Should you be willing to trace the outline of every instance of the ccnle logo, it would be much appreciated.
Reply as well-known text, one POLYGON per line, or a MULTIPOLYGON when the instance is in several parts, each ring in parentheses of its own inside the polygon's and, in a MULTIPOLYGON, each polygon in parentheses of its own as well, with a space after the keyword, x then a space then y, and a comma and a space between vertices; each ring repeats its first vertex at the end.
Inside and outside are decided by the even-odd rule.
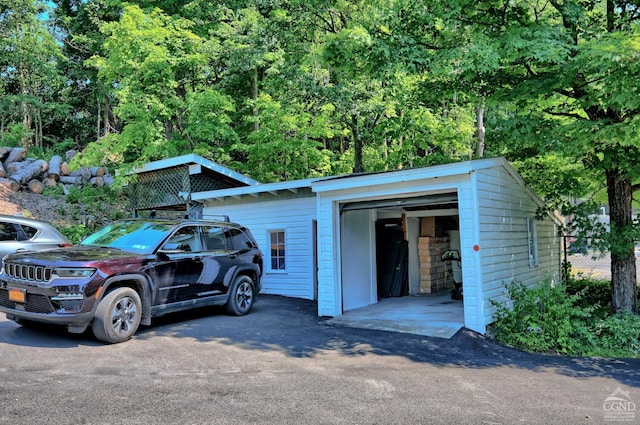
POLYGON ((625 391, 618 387, 607 397, 603 403, 604 417, 606 421, 624 422, 625 421, 635 421, 635 416, 636 404, 631 398, 628 391, 625 391))

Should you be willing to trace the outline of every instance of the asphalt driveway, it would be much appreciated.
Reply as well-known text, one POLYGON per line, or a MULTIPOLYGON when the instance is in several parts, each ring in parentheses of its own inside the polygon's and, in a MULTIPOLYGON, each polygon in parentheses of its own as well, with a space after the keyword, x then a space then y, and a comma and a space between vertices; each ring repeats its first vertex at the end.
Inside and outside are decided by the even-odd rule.
POLYGON ((515 423, 562 424, 640 423, 640 402, 640 360, 612 360, 533 355, 506 348, 464 329, 449 340, 406 334, 326 325, 316 314, 315 302, 264 295, 249 316, 231 318, 218 310, 200 311, 164 317, 138 332, 132 340, 118 345, 103 345, 88 335, 70 335, 56 329, 34 330, 22 328, 0 316, 0 424, 295 424, 511 424, 515 423))

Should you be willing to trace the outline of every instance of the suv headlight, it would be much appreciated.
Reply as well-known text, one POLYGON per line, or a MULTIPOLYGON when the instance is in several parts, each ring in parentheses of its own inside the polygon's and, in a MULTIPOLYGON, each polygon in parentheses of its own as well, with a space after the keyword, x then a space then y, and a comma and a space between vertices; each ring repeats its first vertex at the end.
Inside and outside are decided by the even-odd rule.
POLYGON ((64 278, 83 278, 90 277, 97 270, 94 268, 55 268, 52 273, 59 277, 64 278))

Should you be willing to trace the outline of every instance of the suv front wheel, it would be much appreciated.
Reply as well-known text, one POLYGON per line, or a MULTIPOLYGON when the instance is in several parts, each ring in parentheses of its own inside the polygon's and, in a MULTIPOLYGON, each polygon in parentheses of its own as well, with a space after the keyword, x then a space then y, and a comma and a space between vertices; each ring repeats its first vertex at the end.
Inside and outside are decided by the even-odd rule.
POLYGON ((246 275, 239 275, 234 281, 229 290, 229 298, 226 305, 226 309, 230 314, 238 316, 247 314, 252 308, 254 301, 254 284, 252 279, 246 275))
POLYGON ((114 290, 106 295, 97 307, 92 326, 92 330, 96 338, 101 341, 109 343, 117 343, 129 340, 137 330, 140 324, 142 311, 140 297, 136 291, 127 287, 122 287, 114 290))

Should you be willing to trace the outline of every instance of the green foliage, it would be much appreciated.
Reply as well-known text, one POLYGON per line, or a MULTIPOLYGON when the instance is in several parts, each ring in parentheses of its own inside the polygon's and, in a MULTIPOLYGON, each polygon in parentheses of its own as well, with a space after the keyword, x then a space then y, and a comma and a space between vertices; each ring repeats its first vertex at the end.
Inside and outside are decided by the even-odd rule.
POLYGON ((83 224, 74 225, 63 227, 59 227, 59 231, 72 243, 75 244, 79 243, 82 239, 92 233, 95 229, 90 228, 83 224))
POLYGON ((579 277, 577 278, 569 278, 566 287, 567 294, 580 296, 576 301, 576 305, 581 308, 594 307, 594 315, 601 318, 607 317, 611 309, 611 286, 610 281, 579 277))
POLYGON ((547 280, 534 287, 530 288, 519 282, 515 282, 507 286, 507 303, 492 303, 496 308, 495 319, 496 339, 503 343, 529 351, 581 355, 585 353, 593 343, 592 338, 585 323, 586 319, 590 318, 594 307, 576 307, 576 302, 579 298, 578 294, 572 295, 568 294, 563 286, 553 285, 547 280))
POLYGON ((20 146, 27 148, 33 146, 44 147, 47 132, 55 129, 59 119, 68 116, 68 105, 64 104, 66 90, 64 77, 60 72, 66 59, 62 54, 60 44, 55 40, 52 29, 39 17, 49 6, 45 1, 21 0, 13 0, 10 5, 9 9, 3 8, 0 23, 0 94, 3 98, 3 107, 0 111, 0 131, 9 137, 8 143, 14 144, 20 132, 20 146), (22 131, 18 127, 19 123, 23 125, 22 131))
POLYGON ((590 279, 571 279, 566 287, 550 284, 547 280, 534 287, 528 287, 518 281, 507 285, 507 298, 502 302, 493 301, 492 305, 496 308, 494 328, 496 341, 527 351, 584 356, 627 357, 640 357, 640 316, 632 314, 610 315, 610 282, 590 279))
POLYGON ((43 197, 44 196, 55 198, 58 198, 64 196, 64 190, 62 185, 58 185, 54 186, 45 186, 43 193, 43 197))
POLYGON ((245 157, 247 162, 234 164, 236 169, 248 171, 255 178, 264 182, 299 179, 314 176, 320 176, 326 174, 330 168, 330 152, 324 149, 320 143, 309 141, 313 125, 310 121, 310 116, 292 112, 284 108, 282 104, 273 100, 270 96, 262 95, 256 100, 255 105, 258 115, 255 119, 260 122, 260 127, 250 135, 245 143, 238 143, 233 148, 238 156, 245 157))
POLYGON ((4 132, 0 134, 0 140, 2 146, 15 147, 21 146, 21 141, 29 138, 32 134, 30 130, 25 127, 22 123, 15 123, 8 126, 8 127, 4 132))
MULTIPOLYGON (((54 146, 48 147, 40 147, 34 146, 29 149, 28 156, 34 158, 39 159, 43 159, 49 161, 54 155, 58 155, 64 158, 66 152, 74 147, 74 142, 68 139, 59 143, 54 146)), ((94 163, 97 164, 98 162, 94 163)))
POLYGON ((123 162, 128 148, 127 143, 117 134, 112 134, 102 138, 96 142, 90 144, 83 150, 74 156, 69 165, 71 169, 78 169, 83 166, 116 166, 123 162))
POLYGON ((66 199, 68 203, 75 204, 85 204, 89 205, 100 202, 111 203, 115 202, 118 198, 119 194, 117 190, 107 186, 99 187, 94 187, 87 185, 80 188, 73 186, 70 188, 66 199))
POLYGON ((129 205, 121 190, 114 187, 103 186, 99 187, 84 186, 81 188, 75 187, 71 187, 65 198, 69 207, 67 213, 74 220, 80 221, 84 225, 92 231, 106 223, 126 217, 129 205))
POLYGON ((174 156, 182 152, 185 147, 178 144, 184 139, 177 136, 178 147, 172 143, 174 131, 180 134, 185 130, 182 126, 173 126, 185 105, 186 89, 197 75, 192 72, 207 60, 201 51, 202 40, 191 31, 192 22, 176 17, 168 17, 159 8, 146 12, 136 5, 124 5, 122 18, 118 22, 106 23, 100 28, 107 37, 104 46, 105 56, 96 55, 86 63, 95 66, 102 81, 113 85, 118 102, 114 112, 126 122, 120 135, 110 140, 117 142, 117 159, 124 162, 145 161, 174 156))
POLYGON ((595 325, 595 336, 598 341, 597 347, 593 351, 592 355, 614 357, 640 357, 640 316, 629 313, 622 313, 605 318, 595 325))
POLYGON ((217 91, 209 88, 206 88, 199 92, 189 94, 186 99, 186 121, 187 125, 185 129, 184 134, 192 140, 194 144, 205 143, 213 147, 227 146, 238 139, 237 134, 231 126, 231 117, 227 114, 236 111, 231 97, 224 95, 217 91))

